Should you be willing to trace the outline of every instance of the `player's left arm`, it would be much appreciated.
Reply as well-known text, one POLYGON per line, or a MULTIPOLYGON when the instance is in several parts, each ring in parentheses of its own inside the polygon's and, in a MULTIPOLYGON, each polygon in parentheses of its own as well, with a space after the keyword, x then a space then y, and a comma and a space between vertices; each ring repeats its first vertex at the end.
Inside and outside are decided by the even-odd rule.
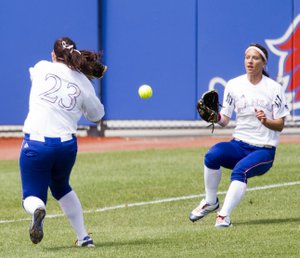
POLYGON ((276 119, 273 119, 267 118, 263 110, 261 110, 255 109, 256 116, 259 121, 266 127, 272 130, 281 132, 283 130, 284 126, 285 119, 284 117, 276 119))
POLYGON ((266 127, 272 130, 281 132, 283 130, 285 122, 285 117, 287 117, 290 113, 287 104, 283 87, 280 85, 278 83, 274 92, 274 95, 272 103, 273 108, 273 112, 272 118, 266 116, 265 112, 262 110, 255 109, 256 116, 259 121, 266 127))

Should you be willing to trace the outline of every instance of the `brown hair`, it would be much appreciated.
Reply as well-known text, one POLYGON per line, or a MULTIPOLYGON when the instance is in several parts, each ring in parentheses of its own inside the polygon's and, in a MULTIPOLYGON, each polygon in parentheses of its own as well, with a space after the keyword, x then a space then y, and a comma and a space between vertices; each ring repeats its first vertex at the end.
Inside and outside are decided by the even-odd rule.
POLYGON ((98 53, 88 50, 78 50, 74 41, 67 37, 63 37, 55 41, 53 49, 56 56, 58 62, 62 62, 67 65, 70 69, 79 71, 86 75, 90 79, 100 79, 103 75, 106 69, 106 67, 101 63, 102 53, 98 53))

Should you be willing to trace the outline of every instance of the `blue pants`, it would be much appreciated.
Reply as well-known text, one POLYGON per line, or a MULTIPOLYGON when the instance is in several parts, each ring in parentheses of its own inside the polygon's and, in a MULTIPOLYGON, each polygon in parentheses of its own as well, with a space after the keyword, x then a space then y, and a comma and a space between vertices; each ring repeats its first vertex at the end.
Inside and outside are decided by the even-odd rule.
POLYGON ((26 134, 23 141, 19 160, 22 188, 23 201, 27 196, 35 196, 41 199, 46 205, 48 188, 49 187, 54 198, 58 200, 66 194, 70 192, 72 189, 69 183, 70 174, 76 159, 77 151, 77 140, 75 136, 70 140, 63 142, 62 143, 60 138, 49 138, 45 137, 45 142, 30 140, 28 135, 26 134))
POLYGON ((276 149, 275 147, 269 148, 262 147, 258 147, 239 141, 233 140, 226 142, 221 142, 215 145, 207 152, 205 156, 204 163, 208 168, 213 169, 219 169, 221 166, 228 169, 232 169, 231 181, 236 180, 247 183, 247 179, 255 176, 259 176, 264 174, 272 167, 275 156, 276 149))

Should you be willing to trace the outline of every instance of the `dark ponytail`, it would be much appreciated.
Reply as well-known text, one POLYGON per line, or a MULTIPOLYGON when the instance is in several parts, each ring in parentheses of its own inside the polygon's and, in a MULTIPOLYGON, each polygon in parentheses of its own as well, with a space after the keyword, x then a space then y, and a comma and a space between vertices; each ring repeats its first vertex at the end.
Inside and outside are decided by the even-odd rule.
POLYGON ((104 66, 101 62, 102 53, 97 53, 92 51, 86 50, 78 50, 74 41, 67 37, 63 37, 55 41, 53 50, 56 56, 57 61, 66 64, 70 69, 79 71, 86 75, 90 79, 100 79, 104 74, 106 70, 106 66, 104 66))
POLYGON ((86 75, 89 79, 94 79, 92 78, 100 79, 104 74, 106 70, 106 66, 101 63, 102 53, 97 53, 87 50, 81 50, 82 60, 81 66, 80 67, 80 71, 86 75))
POLYGON ((269 73, 264 69, 263 68, 262 74, 268 77, 270 77, 269 73))

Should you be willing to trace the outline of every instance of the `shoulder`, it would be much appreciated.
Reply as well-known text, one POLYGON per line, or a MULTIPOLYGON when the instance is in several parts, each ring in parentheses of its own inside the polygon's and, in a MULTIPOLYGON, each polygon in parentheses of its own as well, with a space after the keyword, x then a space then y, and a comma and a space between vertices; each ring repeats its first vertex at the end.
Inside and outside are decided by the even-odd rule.
POLYGON ((269 89, 270 90, 280 91, 283 90, 283 89, 282 85, 277 82, 274 80, 266 76, 264 76, 263 79, 265 83, 269 89))
POLYGON ((53 63, 49 61, 44 60, 40 60, 42 61, 37 62, 34 66, 34 67, 32 68, 37 69, 44 67, 51 66, 53 63))
POLYGON ((89 87, 93 87, 92 83, 86 76, 86 75, 79 71, 74 70, 70 69, 69 68, 71 75, 72 73, 72 76, 75 80, 80 82, 81 84, 86 85, 89 87))
POLYGON ((34 66, 29 68, 29 71, 31 79, 35 78, 36 76, 49 68, 53 63, 45 60, 40 60, 42 61, 37 62, 34 66))
POLYGON ((43 69, 52 65, 54 63, 44 60, 40 60, 42 61, 37 62, 34 66, 29 68, 30 73, 34 72, 32 71, 37 71, 43 69))
POLYGON ((279 83, 272 79, 264 75, 263 74, 263 78, 265 82, 275 87, 281 87, 281 85, 279 83))
POLYGON ((240 87, 241 84, 247 82, 247 77, 245 74, 231 79, 227 82, 226 87, 226 88, 231 89, 236 87, 240 87))
POLYGON ((247 82, 247 77, 244 73, 243 75, 241 75, 237 77, 230 79, 227 84, 230 85, 234 85, 242 83, 247 82))
POLYGON ((228 81, 228 83, 239 83, 245 81, 247 81, 247 77, 246 74, 242 74, 244 75, 241 75, 237 77, 233 78, 228 81))
POLYGON ((80 85, 81 91, 86 94, 88 95, 92 93, 93 95, 95 91, 93 83, 82 73, 74 70, 71 70, 71 74, 74 81, 76 81, 77 84, 80 85))

